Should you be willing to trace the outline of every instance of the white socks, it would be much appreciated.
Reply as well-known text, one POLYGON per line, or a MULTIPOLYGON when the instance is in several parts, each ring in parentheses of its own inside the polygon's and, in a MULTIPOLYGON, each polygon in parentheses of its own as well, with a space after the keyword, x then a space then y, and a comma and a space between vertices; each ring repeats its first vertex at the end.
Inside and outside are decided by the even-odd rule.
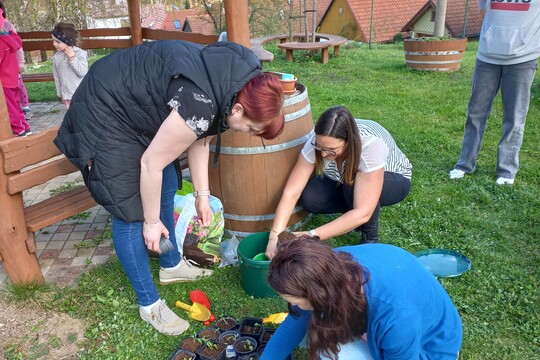
POLYGON ((181 260, 176 266, 172 267, 162 268, 169 271, 173 271, 178 269, 180 268, 181 260))
POLYGON ((161 301, 161 299, 158 299, 157 301, 149 305, 145 306, 140 306, 143 310, 145 313, 150 314, 151 312, 152 307, 156 305, 157 303, 161 301))

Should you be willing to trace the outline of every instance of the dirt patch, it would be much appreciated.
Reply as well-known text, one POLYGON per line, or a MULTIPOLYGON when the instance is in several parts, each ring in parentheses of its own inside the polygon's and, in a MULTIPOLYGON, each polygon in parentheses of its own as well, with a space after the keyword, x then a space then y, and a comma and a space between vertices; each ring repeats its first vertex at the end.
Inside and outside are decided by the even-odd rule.
POLYGON ((37 305, 31 304, 18 305, 0 298, 0 359, 38 359, 42 360, 51 359, 75 359, 77 352, 83 347, 84 333, 84 325, 82 321, 72 318, 68 315, 44 310, 37 305))

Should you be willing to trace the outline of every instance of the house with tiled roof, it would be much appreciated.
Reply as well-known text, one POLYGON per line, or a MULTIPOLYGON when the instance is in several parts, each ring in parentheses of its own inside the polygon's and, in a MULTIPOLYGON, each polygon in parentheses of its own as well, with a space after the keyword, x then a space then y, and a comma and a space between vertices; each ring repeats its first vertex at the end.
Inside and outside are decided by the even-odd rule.
POLYGON ((208 15, 204 13, 199 9, 187 9, 183 10, 168 11, 162 29, 174 31, 174 30, 189 31, 196 33, 207 35, 215 35, 216 31, 214 24, 208 15))
POLYGON ((403 27, 418 11, 425 3, 426 0, 389 0, 383 1, 379 0, 375 1, 369 0, 333 0, 327 10, 320 22, 318 32, 332 34, 342 36, 352 40, 367 42, 389 42, 393 40, 394 36, 401 33, 403 27))
MULTIPOLYGON (((188 31, 209 35, 216 35, 214 25, 209 16, 196 8, 180 10, 168 10, 172 7, 159 3, 153 4, 142 5, 140 13, 141 19, 141 25, 143 28, 188 31)), ((89 8, 88 28, 116 28, 124 26, 129 26, 129 18, 126 0, 118 0, 112 3, 105 0, 95 0, 89 8)))
MULTIPOLYGON (((478 9, 476 1, 464 0, 453 0, 447 2, 445 30, 445 36, 458 37, 478 37, 482 26, 483 16, 478 9)), ((434 32, 434 25, 437 0, 428 0, 424 5, 403 27, 402 31, 410 33, 417 37, 426 36, 432 36, 434 32)))
POLYGON ((149 4, 141 6, 141 25, 143 28, 158 29, 162 29, 167 15, 166 7, 162 4, 149 4))

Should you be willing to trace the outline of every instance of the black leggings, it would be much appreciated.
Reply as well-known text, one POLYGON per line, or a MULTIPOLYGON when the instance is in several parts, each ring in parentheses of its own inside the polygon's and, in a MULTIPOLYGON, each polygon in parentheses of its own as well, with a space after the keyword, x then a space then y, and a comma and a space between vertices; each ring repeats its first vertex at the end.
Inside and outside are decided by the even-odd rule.
MULTIPOLYGON (((325 176, 314 176, 308 183, 302 193, 300 201, 301 205, 306 211, 316 214, 324 214, 345 213, 353 208, 354 198, 354 186, 338 183, 325 176)), ((400 174, 385 171, 383 187, 379 201, 369 221, 357 228, 362 233, 362 243, 371 242, 378 242, 378 222, 380 206, 389 206, 397 203, 401 201, 409 194, 411 187, 411 181, 400 174)))

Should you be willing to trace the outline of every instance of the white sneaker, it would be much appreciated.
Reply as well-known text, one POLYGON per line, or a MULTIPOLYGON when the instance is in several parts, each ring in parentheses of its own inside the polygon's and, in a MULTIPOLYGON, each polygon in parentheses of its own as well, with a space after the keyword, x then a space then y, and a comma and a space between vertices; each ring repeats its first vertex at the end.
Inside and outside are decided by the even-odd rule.
POLYGON ((513 179, 508 178, 500 177, 496 179, 496 184, 501 185, 510 185, 514 184, 514 179, 512 178, 513 179))
POLYGON ((160 284, 164 285, 172 283, 192 281, 202 277, 210 276, 214 272, 211 270, 198 268, 196 262, 189 260, 184 257, 181 261, 178 268, 173 270, 161 267, 159 272, 160 284))
POLYGON ((465 173, 464 171, 457 169, 454 168, 454 169, 449 172, 449 178, 452 179, 459 179, 464 177, 465 173))
POLYGON ((145 321, 152 325, 156 330, 163 334, 170 335, 179 335, 189 328, 189 323, 175 314, 166 304, 165 300, 160 300, 157 304, 153 306, 150 313, 146 313, 141 306, 139 309, 140 317, 145 321))

